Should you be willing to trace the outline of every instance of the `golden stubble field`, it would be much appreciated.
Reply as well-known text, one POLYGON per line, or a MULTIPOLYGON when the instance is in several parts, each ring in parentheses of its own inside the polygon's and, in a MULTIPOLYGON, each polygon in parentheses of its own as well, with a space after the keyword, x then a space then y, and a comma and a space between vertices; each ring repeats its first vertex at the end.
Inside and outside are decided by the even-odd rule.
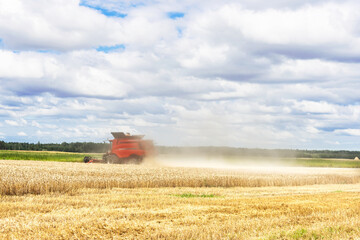
POLYGON ((220 169, 165 167, 147 165, 136 166, 22 161, 0 161, 0 239, 360 239, 360 174, 358 169, 277 168, 262 168, 220 169))

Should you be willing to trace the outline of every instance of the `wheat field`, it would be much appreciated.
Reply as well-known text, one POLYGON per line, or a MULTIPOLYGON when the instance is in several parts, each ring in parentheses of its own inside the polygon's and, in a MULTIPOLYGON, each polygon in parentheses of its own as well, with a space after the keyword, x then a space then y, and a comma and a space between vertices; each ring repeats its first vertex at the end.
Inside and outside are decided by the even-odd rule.
POLYGON ((139 166, 23 161, 0 161, 0 239, 270 239, 357 239, 360 235, 360 172, 354 169, 279 168, 206 169, 202 168, 187 168, 156 166, 152 164, 139 166))
POLYGON ((77 189, 86 188, 106 189, 113 188, 139 188, 174 187, 253 187, 276 186, 295 186, 319 184, 347 184, 360 182, 360 175, 358 169, 337 169, 311 168, 282 168, 278 167, 274 168, 248 168, 231 170, 227 169, 189 168, 152 166, 146 165, 119 165, 49 162, 0 160, 0 195, 9 195, 40 194, 55 192, 64 193, 76 191, 77 189))

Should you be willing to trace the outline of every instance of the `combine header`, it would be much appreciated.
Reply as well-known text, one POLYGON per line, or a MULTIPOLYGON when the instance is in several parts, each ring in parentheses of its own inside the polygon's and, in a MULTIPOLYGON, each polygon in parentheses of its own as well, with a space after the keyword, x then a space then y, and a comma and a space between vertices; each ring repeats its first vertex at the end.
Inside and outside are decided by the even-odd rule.
POLYGON ((154 146, 152 140, 143 140, 144 135, 134 135, 126 134, 122 132, 112 132, 114 139, 110 140, 110 151, 103 155, 102 160, 92 158, 88 156, 84 157, 84 163, 109 163, 113 164, 117 163, 122 164, 140 164, 143 160, 144 157, 151 155, 154 151, 154 146))

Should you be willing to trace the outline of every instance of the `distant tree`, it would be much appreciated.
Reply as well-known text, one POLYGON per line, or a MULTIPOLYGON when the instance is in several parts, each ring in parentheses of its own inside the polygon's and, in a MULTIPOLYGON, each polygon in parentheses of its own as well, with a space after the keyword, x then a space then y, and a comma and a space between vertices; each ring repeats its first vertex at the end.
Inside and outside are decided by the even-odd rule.
POLYGON ((4 150, 5 148, 6 150, 6 143, 4 141, 0 141, 0 149, 4 150))

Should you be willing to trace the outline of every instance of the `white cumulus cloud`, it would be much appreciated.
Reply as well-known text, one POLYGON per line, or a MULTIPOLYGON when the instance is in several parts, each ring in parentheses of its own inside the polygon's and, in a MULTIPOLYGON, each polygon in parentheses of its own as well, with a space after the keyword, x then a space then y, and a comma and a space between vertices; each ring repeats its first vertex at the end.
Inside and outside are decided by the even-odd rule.
POLYGON ((299 0, 291 1, 271 0, 266 2, 257 0, 195 1, 155 1, 71 0, 0 0, 0 123, 0 130, 5 141, 21 141, 25 135, 29 141, 61 142, 66 141, 103 141, 110 137, 110 131, 121 130, 143 133, 154 139, 158 144, 173 145, 227 145, 240 147, 311 148, 337 148, 356 149, 359 138, 360 100, 358 92, 360 88, 359 57, 360 51, 358 1, 299 0))

